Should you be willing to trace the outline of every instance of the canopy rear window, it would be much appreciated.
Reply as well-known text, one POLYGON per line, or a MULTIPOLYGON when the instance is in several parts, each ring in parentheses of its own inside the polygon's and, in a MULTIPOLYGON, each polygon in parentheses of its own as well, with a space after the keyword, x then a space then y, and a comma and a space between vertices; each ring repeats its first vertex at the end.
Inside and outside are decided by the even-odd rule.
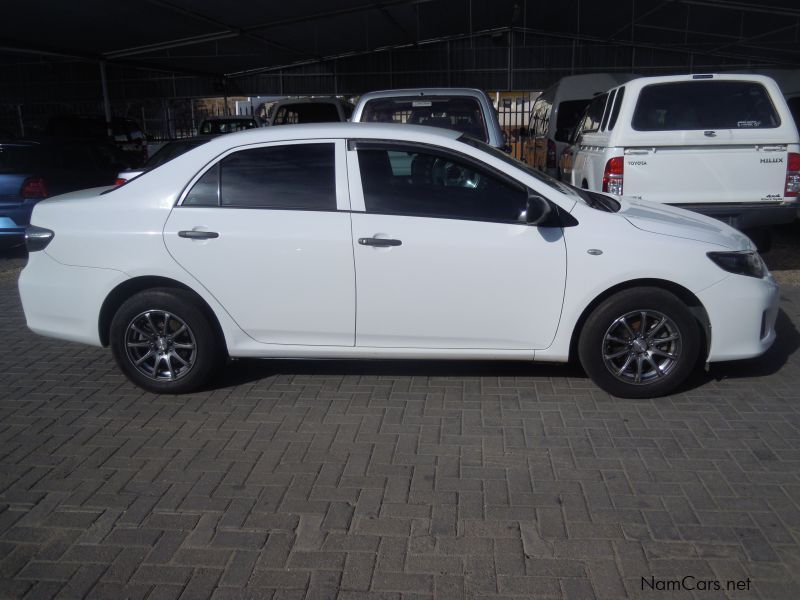
POLYGON ((774 128, 780 126, 780 120, 767 91, 760 83, 750 81, 706 80, 655 84, 647 86, 641 90, 632 121, 633 129, 640 131, 712 130, 719 129, 755 129, 774 128))

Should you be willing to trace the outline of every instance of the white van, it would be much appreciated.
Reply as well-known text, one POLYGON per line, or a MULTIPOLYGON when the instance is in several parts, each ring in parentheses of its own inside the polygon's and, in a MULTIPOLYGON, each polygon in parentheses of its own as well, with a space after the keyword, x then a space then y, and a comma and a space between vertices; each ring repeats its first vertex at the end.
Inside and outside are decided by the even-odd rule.
POLYGON ((558 169, 558 162, 563 152, 568 146, 570 135, 593 97, 638 76, 623 73, 598 73, 565 77, 539 95, 532 107, 528 126, 520 131, 523 142, 522 158, 524 162, 540 170, 560 179, 562 174, 558 169))
POLYGON ((676 205, 720 219, 740 229, 749 229, 792 221, 795 217, 800 183, 800 140, 787 104, 775 81, 766 76, 737 74, 704 74, 638 78, 594 98, 579 128, 571 183, 582 188, 676 205))

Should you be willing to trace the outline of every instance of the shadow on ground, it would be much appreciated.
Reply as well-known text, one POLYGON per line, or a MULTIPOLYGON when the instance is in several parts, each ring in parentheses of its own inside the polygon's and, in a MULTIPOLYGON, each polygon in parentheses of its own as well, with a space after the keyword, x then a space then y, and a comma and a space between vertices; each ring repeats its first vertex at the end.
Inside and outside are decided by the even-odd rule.
POLYGON ((390 377, 524 377, 530 378, 569 377, 586 378, 582 370, 577 364, 534 363, 517 361, 462 361, 440 360, 345 360, 333 359, 327 360, 309 359, 305 360, 287 359, 238 359, 230 362, 209 388, 218 389, 250 383, 261 379, 279 375, 316 375, 390 377))
MULTIPOLYGON (((279 375, 383 376, 388 377, 511 377, 546 378, 553 377, 586 379, 585 373, 576 361, 569 364, 535 363, 516 361, 389 360, 335 360, 240 359, 230 362, 210 388, 218 389, 250 383, 261 379, 279 375)), ((699 369, 679 391, 690 391, 712 381, 768 376, 778 372, 800 347, 800 334, 784 311, 780 309, 776 323, 777 340, 763 356, 751 360, 714 363, 709 372, 699 369)))

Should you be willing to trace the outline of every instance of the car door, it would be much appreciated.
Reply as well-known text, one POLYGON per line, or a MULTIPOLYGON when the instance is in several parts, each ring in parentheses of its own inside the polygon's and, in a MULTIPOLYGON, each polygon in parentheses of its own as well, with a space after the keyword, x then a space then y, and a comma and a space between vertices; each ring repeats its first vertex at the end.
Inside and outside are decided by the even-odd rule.
POLYGON ((260 342, 276 344, 354 346, 355 286, 343 140, 267 144, 236 149, 195 177, 178 206, 173 209, 164 228, 164 241, 173 258, 212 294, 246 333, 260 342))
POLYGON ((519 222, 520 213, 525 210, 528 190, 517 182, 470 159, 438 147, 415 145, 396 145, 386 142, 352 141, 348 151, 357 293, 356 342, 357 347, 528 350, 547 347, 553 340, 561 312, 566 273, 565 245, 561 228, 539 228, 519 222))

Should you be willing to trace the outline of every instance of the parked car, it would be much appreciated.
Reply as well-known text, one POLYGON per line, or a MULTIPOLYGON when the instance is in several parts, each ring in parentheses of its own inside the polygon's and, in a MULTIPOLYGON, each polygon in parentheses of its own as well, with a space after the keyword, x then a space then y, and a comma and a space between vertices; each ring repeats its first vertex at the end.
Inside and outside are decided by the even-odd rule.
POLYGON ((568 139, 593 97, 637 76, 632 74, 620 73, 597 73, 582 75, 570 76, 563 78, 540 94, 533 104, 527 128, 522 128, 519 133, 523 139, 523 160, 532 166, 558 179, 562 179, 562 175, 558 172, 557 165, 559 158, 568 145, 568 139))
POLYGON ((60 138, 81 139, 91 140, 99 142, 110 141, 122 152, 126 155, 126 162, 133 166, 137 166, 145 162, 147 158, 147 148, 145 136, 140 126, 135 120, 121 117, 113 117, 111 123, 113 135, 109 138, 107 125, 105 117, 97 115, 59 115, 51 117, 48 121, 45 131, 46 135, 60 138))
POLYGON ((112 145, 81 140, 61 140, 43 141, 13 140, 0 143, 0 243, 5 247, 23 244, 24 233, 34 206, 42 199, 78 189, 112 185, 118 170, 124 166, 124 158, 112 145))
POLYGON ((110 348, 123 373, 142 388, 159 393, 184 393, 202 386, 226 357, 518 359, 563 362, 576 355, 592 379, 607 391, 621 396, 650 397, 669 393, 681 385, 700 359, 711 363, 761 355, 774 341, 779 289, 747 237, 718 221, 676 208, 640 200, 619 199, 561 184, 473 137, 449 130, 397 125, 333 123, 262 129, 219 137, 172 160, 170 168, 153 170, 104 195, 93 189, 38 203, 26 234, 30 258, 18 280, 27 326, 39 334, 110 348))
POLYGON ((353 114, 352 122, 383 123, 397 123, 423 125, 443 128, 469 134, 495 147, 508 148, 506 138, 500 126, 495 108, 486 93, 481 90, 465 88, 421 88, 419 89, 402 89, 370 92, 360 97, 353 114))
POLYGON ((130 169, 122 171, 118 173, 115 185, 121 185, 134 178, 161 165, 166 163, 178 156, 208 141, 208 138, 200 137, 194 137, 168 142, 161 146, 148 160, 142 167, 135 169, 130 169))
POLYGON ((214 116, 205 118, 198 129, 198 136, 215 136, 225 134, 232 133, 249 129, 254 129, 262 126, 260 119, 254 116, 214 116))
POLYGON ((280 125, 331 122, 343 122, 349 120, 353 112, 352 105, 335 97, 297 97, 281 99, 274 103, 269 110, 268 125, 280 125))
POLYGON ((575 157, 571 182, 583 188, 676 205, 721 219, 738 228, 751 230, 795 220, 800 186, 800 138, 785 100, 774 81, 766 76, 733 74, 638 78, 593 99, 580 128, 579 149, 575 157))
POLYGON ((572 173, 574 166, 575 155, 579 149, 579 124, 583 122, 586 112, 585 110, 583 115, 579 120, 578 124, 570 131, 565 147, 561 153, 558 160, 558 172, 557 179, 560 181, 571 181, 572 173))

